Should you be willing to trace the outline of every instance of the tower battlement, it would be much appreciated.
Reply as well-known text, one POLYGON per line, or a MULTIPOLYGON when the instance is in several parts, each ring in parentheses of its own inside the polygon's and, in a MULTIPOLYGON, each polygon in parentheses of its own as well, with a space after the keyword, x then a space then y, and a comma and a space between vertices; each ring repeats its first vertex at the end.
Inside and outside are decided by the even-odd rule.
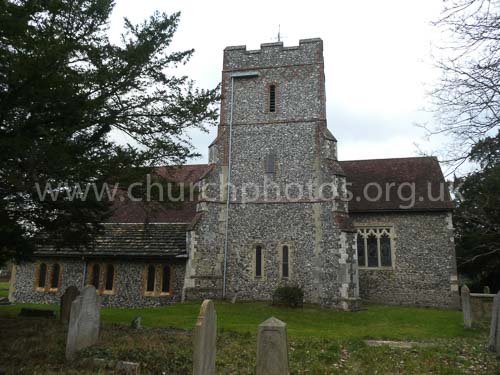
POLYGON ((323 41, 319 38, 313 38, 311 39, 301 39, 298 46, 294 46, 284 47, 283 42, 265 43, 261 44, 260 49, 256 50, 247 50, 246 45, 234 46, 229 46, 224 49, 224 60, 223 67, 224 71, 228 71, 270 67, 299 65, 316 64, 323 64, 323 41))

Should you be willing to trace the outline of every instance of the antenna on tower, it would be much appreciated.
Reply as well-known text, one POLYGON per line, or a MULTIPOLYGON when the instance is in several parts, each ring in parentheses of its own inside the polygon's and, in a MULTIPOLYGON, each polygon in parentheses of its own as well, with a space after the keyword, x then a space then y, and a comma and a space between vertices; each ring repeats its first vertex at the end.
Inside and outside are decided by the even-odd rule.
POLYGON ((282 42, 285 38, 281 33, 281 26, 279 23, 278 27, 278 31, 277 36, 276 35, 273 39, 272 37, 271 40, 279 42, 282 42))

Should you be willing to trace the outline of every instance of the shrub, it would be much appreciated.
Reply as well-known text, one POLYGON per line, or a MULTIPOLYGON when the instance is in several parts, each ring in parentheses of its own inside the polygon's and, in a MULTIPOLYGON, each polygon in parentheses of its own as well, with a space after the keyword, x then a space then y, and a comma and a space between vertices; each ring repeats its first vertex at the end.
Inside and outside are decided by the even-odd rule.
POLYGON ((303 302, 304 292, 300 287, 296 286, 283 286, 285 287, 280 287, 275 290, 273 294, 273 305, 277 305, 291 307, 303 307, 303 302))

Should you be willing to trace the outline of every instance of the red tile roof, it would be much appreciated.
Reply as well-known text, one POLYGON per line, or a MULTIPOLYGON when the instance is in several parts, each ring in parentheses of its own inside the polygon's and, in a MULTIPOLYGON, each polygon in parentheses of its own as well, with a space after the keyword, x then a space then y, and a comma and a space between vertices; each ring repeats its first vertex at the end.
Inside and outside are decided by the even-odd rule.
MULTIPOLYGON (((349 212, 405 211, 451 210, 453 206, 449 193, 445 185, 443 185, 443 199, 433 200, 432 197, 439 197, 441 185, 445 182, 437 159, 433 157, 412 157, 411 158, 379 159, 336 162, 328 166, 335 169, 337 174, 346 174, 349 185, 348 189, 352 194, 353 198, 349 201, 349 212), (407 200, 411 191, 409 187, 401 184, 415 184, 415 204, 410 205, 411 201, 407 200), (383 193, 381 199, 374 201, 370 200, 378 195, 374 183, 381 187, 383 193), (363 191, 367 185, 368 197, 364 196, 363 191), (392 188, 387 187, 392 183, 396 184, 392 188), (402 194, 398 195, 398 186, 402 194)), ((189 223, 194 219, 196 212, 196 202, 186 202, 179 204, 152 202, 148 204, 141 202, 121 201, 117 200, 114 205, 114 212, 108 223, 141 223, 145 222, 160 223, 189 223)), ((158 170, 161 175, 170 178, 176 182, 196 183, 210 170, 210 166, 206 164, 200 164, 175 167, 162 167, 158 170)))
POLYGON ((349 202, 349 212, 404 211, 423 211, 450 210, 454 207, 438 161, 435 157, 411 157, 406 158, 341 161, 340 163, 349 184, 348 189, 352 194, 352 198, 349 202), (379 194, 375 184, 379 185, 382 189, 382 198, 372 201, 379 194), (410 199, 412 189, 410 185, 414 186, 414 205, 410 199), (366 188, 367 196, 363 193, 366 188))
MULTIPOLYGON (((188 201, 175 203, 169 202, 135 202, 127 200, 121 201, 118 198, 114 203, 112 216, 106 221, 109 223, 142 223, 146 222, 157 223, 190 223, 196 214, 196 202, 188 201)), ((208 164, 199 164, 197 165, 187 165, 176 167, 159 167, 158 172, 161 176, 166 177, 178 183, 193 184, 197 182, 206 173, 209 168, 208 164)))

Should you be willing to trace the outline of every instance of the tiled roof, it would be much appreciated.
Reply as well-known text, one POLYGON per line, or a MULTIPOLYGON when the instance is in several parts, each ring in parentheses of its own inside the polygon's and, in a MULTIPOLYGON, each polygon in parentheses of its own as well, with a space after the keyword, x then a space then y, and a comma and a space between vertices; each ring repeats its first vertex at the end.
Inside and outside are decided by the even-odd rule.
POLYGON ((74 256, 81 255, 90 256, 94 255, 105 256, 130 256, 137 257, 178 256, 186 253, 186 224, 172 223, 164 223, 160 224, 104 224, 105 228, 104 233, 96 238, 92 247, 88 249, 69 249, 65 248, 58 250, 48 246, 39 248, 36 253, 38 255, 59 255, 74 256))
MULTIPOLYGON (((190 201, 176 203, 168 202, 136 202, 127 200, 121 201, 118 198, 114 203, 112 216, 106 221, 110 223, 142 223, 146 222, 155 223, 189 223, 194 217, 196 213, 196 202, 188 202, 190 201)), ((167 177, 177 183, 193 184, 200 180, 209 169, 208 164, 200 164, 198 165, 188 165, 177 167, 162 167, 158 169, 158 173, 163 177, 167 177)))
POLYGON ((348 189, 352 194, 352 198, 349 202, 349 212, 405 211, 424 211, 451 210, 453 206, 439 163, 435 157, 412 157, 410 158, 380 159, 349 161, 340 161, 341 166, 347 177, 348 189), (372 201, 378 194, 374 184, 378 184, 382 189, 382 198, 372 201), (411 190, 410 185, 414 185, 414 205, 409 199, 411 190), (366 187, 368 194, 367 198, 363 192, 366 187), (401 193, 398 195, 398 187, 401 193), (393 187, 388 187, 394 183, 393 187))

